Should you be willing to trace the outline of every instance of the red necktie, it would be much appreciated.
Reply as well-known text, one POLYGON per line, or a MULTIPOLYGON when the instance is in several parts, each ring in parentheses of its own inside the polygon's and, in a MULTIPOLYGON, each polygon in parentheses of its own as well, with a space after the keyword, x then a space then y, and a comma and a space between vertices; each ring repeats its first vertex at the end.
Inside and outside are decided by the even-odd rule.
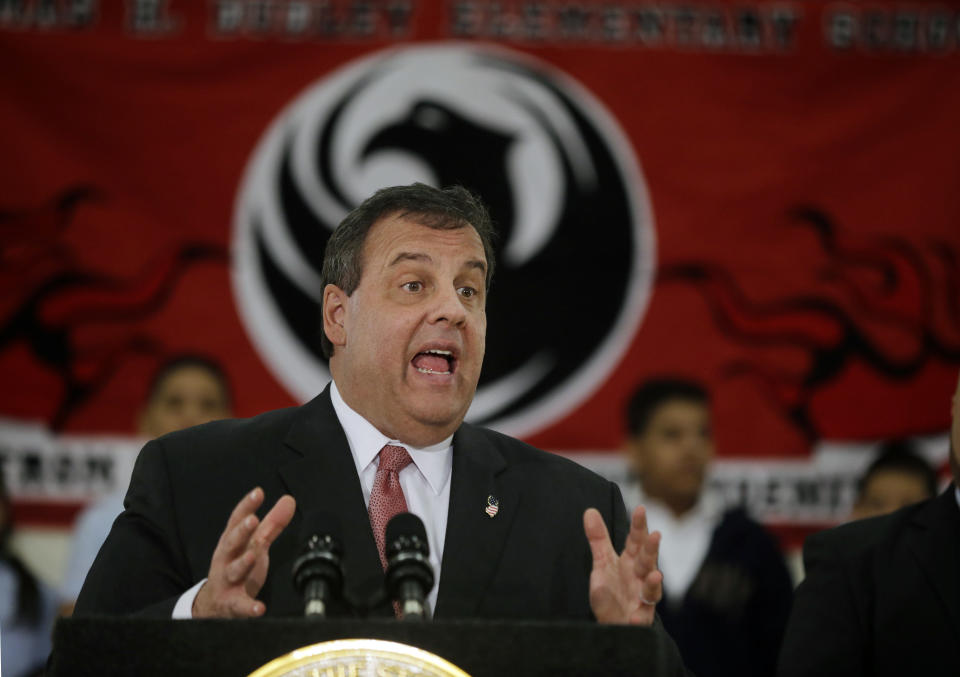
POLYGON ((382 566, 386 571, 385 538, 385 531, 388 521, 397 514, 408 510, 404 494, 399 481, 399 472, 413 461, 405 448, 387 444, 379 452, 379 462, 375 476, 368 508, 369 515, 382 566))

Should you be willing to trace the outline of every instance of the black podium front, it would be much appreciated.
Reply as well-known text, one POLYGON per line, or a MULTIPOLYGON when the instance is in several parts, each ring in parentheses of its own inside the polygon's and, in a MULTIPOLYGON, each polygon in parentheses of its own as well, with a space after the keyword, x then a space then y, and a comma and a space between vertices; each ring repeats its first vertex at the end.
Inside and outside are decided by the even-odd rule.
POLYGON ((632 675, 673 677, 686 674, 676 658, 675 648, 663 644, 663 636, 646 628, 578 623, 451 621, 418 624, 384 620, 309 621, 300 619, 209 620, 182 621, 108 617, 59 620, 54 633, 54 653, 48 666, 48 675, 178 675, 246 675, 270 661, 304 646, 335 639, 362 638, 388 640, 418 647, 446 659, 474 677, 513 675, 632 675))

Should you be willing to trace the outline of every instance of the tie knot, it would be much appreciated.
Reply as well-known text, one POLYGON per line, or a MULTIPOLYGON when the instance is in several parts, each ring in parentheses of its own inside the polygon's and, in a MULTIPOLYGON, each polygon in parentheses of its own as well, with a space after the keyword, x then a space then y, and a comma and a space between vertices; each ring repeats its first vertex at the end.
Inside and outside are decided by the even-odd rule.
POLYGON ((413 461, 405 448, 388 444, 383 447, 379 453, 380 460, 378 470, 383 470, 397 473, 413 461))

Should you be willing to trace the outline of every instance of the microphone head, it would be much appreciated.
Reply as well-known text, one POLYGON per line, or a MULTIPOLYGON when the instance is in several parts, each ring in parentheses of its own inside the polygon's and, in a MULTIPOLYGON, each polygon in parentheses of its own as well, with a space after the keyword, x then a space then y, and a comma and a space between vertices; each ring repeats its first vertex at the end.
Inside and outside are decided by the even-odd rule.
POLYGON ((429 559, 429 547, 424 523, 413 513, 400 513, 391 519, 385 530, 385 538, 387 565, 384 582, 389 596, 399 604, 402 620, 423 620, 429 617, 429 608, 426 598, 434 583, 435 578, 429 559))
POLYGON ((424 525, 421 519, 412 513, 407 512, 397 514, 388 522, 385 532, 386 553, 388 560, 393 554, 403 551, 415 551, 425 557, 429 557, 429 546, 424 525))
POLYGON ((324 580, 334 587, 334 594, 339 595, 343 578, 341 560, 343 552, 340 520, 333 512, 315 511, 305 514, 301 530, 302 553, 295 559, 292 569, 293 580, 295 588, 302 593, 311 581, 324 580))
POLYGON ((305 514, 300 533, 300 541, 303 545, 303 552, 319 549, 327 550, 338 556, 342 554, 342 529, 340 519, 335 513, 327 511, 312 511, 305 514))

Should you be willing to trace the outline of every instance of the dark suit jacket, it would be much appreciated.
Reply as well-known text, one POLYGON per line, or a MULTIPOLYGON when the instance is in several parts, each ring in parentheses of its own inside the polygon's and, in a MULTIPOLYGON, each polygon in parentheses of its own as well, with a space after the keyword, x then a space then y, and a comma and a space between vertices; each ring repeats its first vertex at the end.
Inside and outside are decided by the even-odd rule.
MULTIPOLYGON (((327 391, 302 407, 273 411, 251 419, 215 422, 165 436, 147 444, 139 455, 125 501, 125 510, 115 523, 88 576, 76 605, 76 613, 141 614, 169 617, 178 597, 207 574, 211 556, 233 507, 254 485, 263 487, 266 497, 261 515, 284 493, 293 494, 298 506, 292 522, 271 547, 269 575, 260 595, 269 615, 302 615, 302 602, 291 581, 291 564, 299 552, 302 515, 318 509, 338 513, 344 538, 345 587, 352 598, 369 598, 384 579, 354 462, 327 391)), ((448 521, 435 617, 449 618, 591 619, 587 587, 592 560, 582 525, 582 511, 595 506, 604 517, 616 546, 621 548, 629 525, 617 486, 571 462, 489 430, 465 424, 456 432, 448 521), (499 513, 492 519, 484 512, 489 494, 499 498, 499 513)), ((381 606, 382 613, 392 614, 389 604, 381 606)))
POLYGON ((845 677, 922 675, 927 677, 960 675, 960 513, 952 485, 943 495, 885 516, 854 522, 809 537, 803 549, 807 576, 797 591, 777 671, 781 677, 816 675, 845 677))

